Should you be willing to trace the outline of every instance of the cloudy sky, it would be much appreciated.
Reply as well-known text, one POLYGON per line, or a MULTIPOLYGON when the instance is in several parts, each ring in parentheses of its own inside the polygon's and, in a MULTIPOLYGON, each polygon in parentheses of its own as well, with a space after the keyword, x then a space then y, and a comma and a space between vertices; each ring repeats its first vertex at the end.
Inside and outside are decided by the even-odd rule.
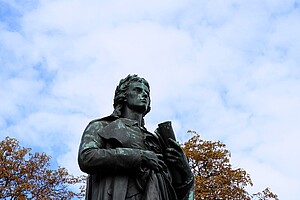
POLYGON ((146 1, 130 0, 126 1, 116 0, 107 1, 97 0, 0 0, 0 139, 4 139, 7 135, 18 138, 22 146, 31 147, 36 151, 43 151, 51 155, 53 164, 66 167, 74 174, 80 174, 76 159, 81 135, 88 121, 111 114, 114 90, 120 79, 130 74, 137 74, 147 79, 151 86, 152 110, 146 117, 146 126, 152 132, 158 123, 168 120, 172 121, 179 141, 185 141, 192 135, 186 134, 187 130, 193 130, 201 134, 202 138, 208 140, 222 140, 233 155, 231 161, 234 167, 244 168, 252 177, 254 185, 249 191, 258 192, 269 186, 281 199, 294 200, 299 199, 300 177, 299 135, 300 125, 300 55, 300 0, 159 0, 146 1))

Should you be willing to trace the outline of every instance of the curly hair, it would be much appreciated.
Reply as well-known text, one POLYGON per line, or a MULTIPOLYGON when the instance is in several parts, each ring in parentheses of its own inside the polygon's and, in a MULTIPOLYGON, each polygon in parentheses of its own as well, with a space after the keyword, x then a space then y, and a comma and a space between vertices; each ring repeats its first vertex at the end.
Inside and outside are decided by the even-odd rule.
MULTIPOLYGON (((129 87, 130 84, 134 82, 140 82, 146 85, 150 92, 150 87, 148 82, 143 78, 139 77, 136 75, 130 75, 130 74, 125 78, 120 80, 119 84, 116 88, 115 93, 113 106, 114 108, 112 115, 117 116, 121 116, 123 107, 127 98, 127 91, 129 87)), ((148 113, 149 113, 151 109, 150 104, 150 95, 149 97, 149 105, 147 109, 143 115, 144 116, 148 113)))

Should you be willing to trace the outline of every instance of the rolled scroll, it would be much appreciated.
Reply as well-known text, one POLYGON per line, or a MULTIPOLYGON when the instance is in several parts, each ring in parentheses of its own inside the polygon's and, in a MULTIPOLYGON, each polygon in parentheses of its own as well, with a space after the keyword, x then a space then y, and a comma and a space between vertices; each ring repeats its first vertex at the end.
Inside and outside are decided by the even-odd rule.
POLYGON ((166 148, 170 147, 168 138, 169 139, 170 138, 176 141, 176 139, 171 123, 171 121, 168 121, 158 124, 158 129, 157 127, 156 132, 161 141, 162 145, 166 148))

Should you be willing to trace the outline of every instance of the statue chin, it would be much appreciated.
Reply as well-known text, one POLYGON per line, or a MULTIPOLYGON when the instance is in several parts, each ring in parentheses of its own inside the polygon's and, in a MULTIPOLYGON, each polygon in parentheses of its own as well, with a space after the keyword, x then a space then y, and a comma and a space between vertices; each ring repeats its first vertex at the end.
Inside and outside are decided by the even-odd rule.
POLYGON ((147 109, 147 106, 145 105, 136 105, 132 106, 128 106, 132 111, 142 114, 146 113, 147 109))

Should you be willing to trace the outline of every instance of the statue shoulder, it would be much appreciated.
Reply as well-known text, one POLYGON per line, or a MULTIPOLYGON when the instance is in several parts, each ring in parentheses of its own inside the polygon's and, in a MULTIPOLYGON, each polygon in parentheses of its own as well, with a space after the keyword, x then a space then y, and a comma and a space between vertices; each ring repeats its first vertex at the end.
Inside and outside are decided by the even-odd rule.
POLYGON ((112 122, 116 120, 118 118, 111 116, 106 116, 108 117, 100 118, 96 119, 91 121, 87 126, 84 132, 97 131, 98 131, 102 129, 112 122))

